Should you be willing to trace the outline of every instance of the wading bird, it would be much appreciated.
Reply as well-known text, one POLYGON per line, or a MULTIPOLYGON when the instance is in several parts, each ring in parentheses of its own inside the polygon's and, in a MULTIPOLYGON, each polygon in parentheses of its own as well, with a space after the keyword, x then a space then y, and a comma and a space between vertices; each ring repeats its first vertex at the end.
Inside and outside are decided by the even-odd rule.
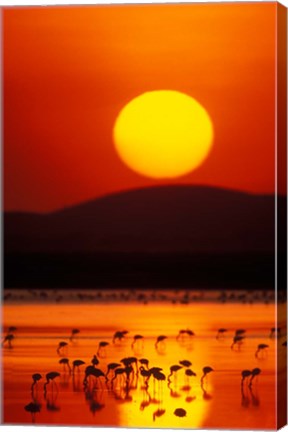
POLYGON ((189 360, 181 360, 183 361, 179 361, 179 364, 187 368, 193 365, 192 364, 189 360))
POLYGON ((57 350, 58 355, 62 355, 62 352, 64 348, 68 345, 68 343, 64 341, 60 341, 62 342, 59 342, 58 346, 56 352, 57 350))
POLYGON ((181 339, 187 335, 190 338, 194 336, 195 336, 194 332, 189 329, 181 329, 178 334, 176 338, 177 342, 181 337, 181 339))
POLYGON ((159 335, 161 336, 158 336, 156 342, 155 341, 155 346, 156 350, 158 350, 159 344, 164 342, 165 340, 166 338, 167 340, 167 336, 163 335, 159 335))
POLYGON ((58 390, 58 387, 56 383, 55 381, 54 383, 54 379, 60 376, 60 373, 52 371, 46 374, 46 381, 44 385, 44 393, 45 395, 47 390, 47 386, 51 381, 52 383, 52 390, 53 392, 54 384, 57 390, 58 390))
MULTIPOLYGON (((83 385, 86 387, 88 383, 88 378, 92 377, 96 378, 97 382, 99 379, 99 378, 104 377, 105 379, 105 374, 99 369, 94 367, 90 365, 86 367, 85 372, 85 376, 83 381, 83 385)), ((101 384, 101 379, 100 382, 101 384)))
POLYGON ((203 367, 202 372, 203 370, 203 374, 201 378, 201 385, 203 385, 203 382, 206 376, 213 371, 215 370, 209 366, 205 366, 207 367, 203 367))
POLYGON ((105 341, 101 341, 100 343, 99 341, 98 348, 97 353, 96 353, 98 357, 102 357, 102 358, 106 356, 106 348, 109 344, 109 343, 105 341))
POLYGON ((70 374, 72 370, 71 369, 70 362, 69 364, 69 359, 67 358, 62 358, 59 360, 59 364, 62 364, 63 366, 64 371, 66 371, 66 366, 69 372, 70 374))
POLYGON ((218 339, 224 336, 224 335, 228 330, 225 328, 219 328, 216 335, 216 339, 218 339))
POLYGON ((251 372, 252 371, 248 370, 244 369, 246 370, 242 370, 241 374, 242 378, 241 382, 241 386, 243 386, 245 379, 249 377, 250 375, 251 377, 251 372))
POLYGON ((182 366, 176 365, 172 365, 170 368, 170 373, 167 377, 168 383, 172 382, 171 381, 170 377, 174 376, 174 378, 176 378, 177 370, 178 372, 181 368, 182 370, 182 366))
POLYGON ((33 393, 34 388, 35 384, 36 386, 38 382, 41 378, 42 380, 42 375, 38 373, 36 373, 32 375, 32 378, 33 382, 31 386, 31 390, 33 393))
POLYGON ((118 331, 114 333, 112 341, 114 345, 116 342, 117 341, 121 342, 123 338, 124 338, 127 333, 128 335, 128 331, 124 330, 125 331, 118 331))
POLYGON ((252 383, 255 377, 258 377, 261 372, 261 369, 257 368, 254 368, 251 372, 251 376, 249 384, 249 387, 253 386, 252 385, 252 383))
POLYGON ((272 327, 269 335, 270 338, 277 337, 279 337, 281 334, 281 327, 272 327))
POLYGON ((71 333, 70 338, 69 338, 71 342, 73 341, 76 335, 80 333, 80 330, 75 328, 73 329, 72 329, 71 333))
POLYGON ((258 358, 259 358, 259 353, 268 348, 269 348, 269 345, 265 344, 259 344, 255 353, 255 357, 258 358))
POLYGON ((108 379, 108 376, 110 371, 115 369, 121 366, 121 364, 119 363, 109 363, 107 366, 107 371, 105 375, 106 381, 107 383, 108 379))
POLYGON ((5 336, 3 342, 2 340, 2 345, 3 347, 6 342, 7 342, 8 348, 10 348, 11 350, 12 346, 12 340, 14 340, 15 336, 11 333, 9 334, 8 334, 5 336))
POLYGON ((142 342, 142 348, 143 346, 143 341, 144 337, 141 335, 138 334, 134 336, 132 344, 131 343, 131 348, 134 349, 135 344, 139 341, 141 340, 142 342))
POLYGON ((73 361, 73 369, 72 371, 73 375, 76 367, 79 373, 80 371, 80 366, 85 364, 85 362, 81 360, 77 360, 79 359, 73 361))
POLYGON ((231 344, 231 349, 233 350, 235 345, 239 346, 238 347, 238 351, 239 350, 242 343, 243 343, 243 338, 244 340, 245 336, 236 335, 235 337, 234 335, 232 346, 231 344))

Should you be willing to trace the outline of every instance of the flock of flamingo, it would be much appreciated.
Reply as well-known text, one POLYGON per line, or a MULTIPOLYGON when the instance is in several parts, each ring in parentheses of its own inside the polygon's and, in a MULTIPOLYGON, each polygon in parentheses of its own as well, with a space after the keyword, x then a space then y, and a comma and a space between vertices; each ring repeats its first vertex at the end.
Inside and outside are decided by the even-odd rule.
MULTIPOLYGON (((197 375, 191 368, 192 364, 191 360, 181 360, 176 364, 171 365, 167 377, 160 366, 151 366, 149 359, 135 356, 144 349, 144 336, 137 334, 131 338, 131 349, 134 355, 106 364, 105 359, 107 355, 106 350, 108 346, 118 346, 129 337, 127 330, 115 331, 111 341, 99 341, 96 352, 93 356, 89 364, 80 359, 71 360, 67 358, 66 351, 69 345, 74 343, 79 337, 80 330, 74 327, 66 341, 60 341, 55 348, 58 357, 58 361, 62 368, 62 372, 52 371, 46 373, 42 392, 47 403, 47 409, 56 410, 55 397, 58 393, 57 379, 63 374, 73 377, 73 386, 81 384, 90 405, 90 410, 94 413, 104 406, 97 398, 97 392, 105 388, 113 392, 116 398, 123 398, 129 401, 131 389, 137 388, 138 381, 147 394, 147 399, 142 402, 140 409, 143 409, 153 402, 158 402, 155 398, 155 391, 161 392, 162 387, 166 381, 172 397, 177 397, 177 393, 174 387, 180 370, 184 371, 186 385, 182 388, 188 392, 191 388, 191 380, 196 379, 197 375), (154 394, 154 400, 149 392, 152 387, 154 394), (99 363, 104 360, 105 365, 100 368, 99 363)), ((38 395, 40 382, 44 377, 38 371, 32 375, 31 393, 32 401, 23 408, 31 414, 34 423, 36 413, 40 412, 41 406, 38 400, 38 395)), ((246 388, 249 388, 253 397, 252 387, 255 379, 261 374, 261 369, 257 367, 250 370, 246 369, 240 372, 240 384, 243 405, 247 398, 245 394, 246 388)), ((210 366, 203 366, 200 383, 204 400, 211 397, 207 391, 207 376, 215 370, 210 366)), ((240 350, 246 335, 246 329, 236 329, 232 339, 231 350, 240 350)), ((17 328, 10 326, 2 342, 2 346, 8 349, 14 349, 13 342, 17 328)), ((175 338, 177 342, 196 337, 191 329, 181 329, 175 338)), ((167 336, 159 335, 155 340, 154 346, 157 353, 165 352, 165 347, 167 336)), ((269 344, 260 343, 255 348, 255 357, 258 359, 264 355, 269 348, 269 344)), ((268 338, 278 338, 283 335, 280 327, 272 327, 267 335, 268 338)), ((225 338, 228 329, 219 327, 215 336, 217 340, 225 338)), ((186 416, 186 410, 178 407, 174 412, 175 416, 182 417, 186 416)), ((153 415, 153 420, 165 413, 164 408, 158 408, 153 415)), ((188 395, 186 401, 191 401, 195 398, 188 395)), ((287 348, 287 340, 281 344, 287 348)))

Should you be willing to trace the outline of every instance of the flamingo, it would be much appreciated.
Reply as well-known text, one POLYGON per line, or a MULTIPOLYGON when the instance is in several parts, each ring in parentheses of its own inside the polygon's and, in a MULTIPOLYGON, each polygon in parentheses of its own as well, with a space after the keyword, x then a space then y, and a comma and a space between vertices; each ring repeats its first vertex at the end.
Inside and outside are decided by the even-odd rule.
POLYGON ((241 386, 243 386, 245 379, 249 377, 250 375, 251 377, 251 372, 250 370, 246 370, 246 369, 242 371, 241 374, 242 378, 241 382, 241 386))
POLYGON ((69 371, 70 374, 72 370, 71 369, 70 362, 69 364, 69 359, 67 358, 62 358, 59 360, 59 364, 63 364, 63 368, 65 372, 66 368, 66 365, 69 371))
POLYGON ((238 336, 243 335, 247 332, 246 331, 245 329, 237 329, 235 332, 235 336, 238 336))
POLYGON ((64 341, 60 341, 62 342, 59 342, 58 346, 56 352, 57 350, 58 355, 62 355, 61 353, 64 347, 65 348, 68 344, 68 343, 64 341))
POLYGON ((60 373, 52 371, 46 374, 46 381, 44 385, 44 394, 46 394, 46 388, 50 381, 52 382, 52 391, 55 383, 56 389, 58 389, 57 385, 54 381, 54 379, 61 375, 60 374, 60 373))
POLYGON ((167 339, 167 336, 163 335, 159 335, 161 336, 158 336, 155 344, 156 351, 158 348, 159 343, 164 342, 165 339, 167 339))
POLYGON ((259 358, 259 353, 268 348, 269 348, 269 345, 265 344, 261 343, 263 344, 259 344, 255 353, 255 357, 258 358, 259 358))
POLYGON ((116 340, 119 340, 121 342, 123 338, 124 338, 127 333, 128 335, 128 331, 124 330, 125 331, 119 331, 115 332, 112 340, 113 344, 117 343, 116 342, 116 340))
POLYGON ((249 384, 249 388, 250 387, 252 386, 252 382, 255 377, 256 375, 256 377, 261 373, 261 369, 257 368, 254 368, 251 372, 251 376, 249 384))
POLYGON ((77 366, 78 373, 79 371, 80 373, 80 366, 85 364, 85 362, 81 360, 77 360, 79 359, 73 361, 73 368, 72 372, 74 375, 74 371, 77 366))
POLYGON ((106 378, 106 383, 108 380, 108 376, 110 371, 116 369, 116 368, 121 366, 121 364, 119 363, 109 363, 107 366, 107 371, 105 376, 106 378))
POLYGON ((181 329, 178 334, 176 338, 177 342, 181 336, 181 338, 186 335, 190 337, 189 338, 195 335, 194 332, 189 329, 183 330, 185 329, 181 329))
POLYGON ((161 408, 158 408, 153 414, 153 421, 155 421, 157 417, 160 417, 165 414, 166 410, 161 408))
POLYGON ((140 375, 144 378, 144 382, 145 386, 149 387, 148 386, 148 381, 151 375, 151 372, 148 370, 143 368, 145 367, 141 366, 140 367, 140 375))
POLYGON ((209 366, 205 366, 204 368, 203 366, 202 372, 203 370, 203 374, 201 378, 201 386, 203 385, 203 381, 206 376, 213 371, 215 370, 209 366))
POLYGON ((183 366, 176 365, 172 365, 170 368, 170 373, 167 377, 168 383, 172 382, 171 381, 171 379, 170 379, 173 375, 173 373, 175 378, 176 376, 176 372, 183 368, 181 367, 183 366))
POLYGON ((8 348, 10 348, 11 350, 12 346, 12 340, 16 339, 15 338, 15 336, 11 333, 9 334, 8 334, 5 336, 3 342, 2 340, 2 345, 3 347, 6 341, 8 344, 8 348))
POLYGON ((88 379, 90 376, 94 376, 97 380, 102 376, 105 377, 105 374, 102 372, 103 371, 91 365, 90 365, 86 367, 85 372, 85 376, 83 381, 83 385, 86 386, 87 386, 88 379))
POLYGON ((192 364, 189 360, 181 360, 183 361, 179 361, 179 364, 185 367, 189 367, 193 365, 192 364))
POLYGON ((71 333, 70 338, 69 338, 71 342, 73 341, 76 335, 80 333, 80 330, 76 328, 75 328, 73 329, 72 329, 71 333))
POLYGON ((269 337, 271 338, 277 336, 275 337, 279 337, 281 332, 281 327, 272 327, 270 332, 269 337))
POLYGON ((223 336, 224 336, 224 335, 228 330, 225 328, 219 328, 217 332, 216 339, 218 339, 223 336))
POLYGON ((233 349, 235 344, 239 345, 238 346, 238 350, 239 349, 241 344, 243 343, 243 338, 244 340, 245 336, 237 335, 235 335, 233 339, 233 342, 231 346, 231 349, 233 349))
POLYGON ((36 386, 38 382, 41 378, 42 380, 42 375, 38 373, 36 373, 32 375, 32 378, 33 382, 31 386, 31 390, 33 393, 34 388, 35 384, 36 386))
POLYGON ((134 336, 133 341, 131 345, 131 348, 134 349, 134 346, 136 342, 142 340, 142 345, 143 343, 143 339, 145 338, 141 335, 138 334, 134 336))
POLYGON ((96 353, 98 357, 105 357, 106 354, 105 349, 109 344, 109 342, 104 341, 100 341, 102 342, 99 342, 98 347, 97 353, 96 353), (103 354, 104 351, 104 356, 103 354))

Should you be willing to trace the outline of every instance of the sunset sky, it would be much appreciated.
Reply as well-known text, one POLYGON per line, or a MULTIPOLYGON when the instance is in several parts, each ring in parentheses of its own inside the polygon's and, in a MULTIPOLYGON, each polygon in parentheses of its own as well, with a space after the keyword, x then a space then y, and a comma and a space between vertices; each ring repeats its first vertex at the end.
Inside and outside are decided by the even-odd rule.
POLYGON ((4 32, 4 197, 5 209, 46 212, 118 191, 163 184, 204 184, 258 193, 272 193, 274 189, 275 43, 276 3, 233 4, 152 5, 122 6, 12 8, 4 10, 3 18, 4 32), (206 161, 190 174, 171 180, 150 179, 134 172, 122 162, 115 150, 112 136, 114 123, 119 112, 129 101, 145 92, 160 89, 176 90, 191 96, 204 106, 212 119, 215 139, 213 147, 206 161))

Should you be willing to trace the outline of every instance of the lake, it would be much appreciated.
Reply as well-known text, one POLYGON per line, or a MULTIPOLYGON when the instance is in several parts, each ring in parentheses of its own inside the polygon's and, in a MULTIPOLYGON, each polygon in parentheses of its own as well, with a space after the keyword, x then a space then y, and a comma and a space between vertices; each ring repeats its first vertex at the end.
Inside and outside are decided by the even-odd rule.
MULTIPOLYGON (((6 290, 4 294, 3 317, 4 337, 9 326, 16 326, 10 348, 6 340, 2 351, 4 378, 4 398, 3 419, 6 424, 73 425, 173 428, 219 428, 276 429, 276 396, 275 392, 276 356, 278 351, 279 371, 280 377, 285 367, 286 349, 282 344, 286 339, 285 328, 279 335, 271 334, 271 328, 276 326, 274 296, 273 292, 251 292, 241 291, 221 292, 138 290, 116 290, 110 291, 6 290), (99 363, 96 367, 106 373, 107 365, 127 357, 145 358, 149 360, 149 368, 160 367, 165 377, 163 381, 150 377, 147 386, 144 378, 133 363, 134 371, 127 382, 125 373, 112 380, 114 372, 109 373, 108 380, 91 378, 87 386, 83 387, 84 372, 103 341, 110 343, 98 351, 99 363), (196 375, 188 376, 184 366, 172 375, 169 384, 167 380, 172 365, 177 365, 182 360, 188 360, 193 364, 189 367, 196 375), (59 361, 62 357, 69 358, 70 364, 76 359, 81 359, 86 363, 72 374, 59 361), (251 376, 247 377, 241 387, 242 370, 261 369, 260 375, 254 377, 249 387, 251 376), (45 374, 52 371, 60 372, 53 385, 50 381, 44 393, 45 374), (236 329, 246 331, 241 333, 244 337, 231 348, 236 329), (112 341, 115 332, 124 330, 128 332, 121 340, 112 341), (42 376, 31 392, 32 376, 39 372, 42 376), (34 414, 23 409, 32 401, 38 408, 34 414), (201 380, 203 368, 208 366, 214 369, 201 380), (80 331, 70 341, 71 331, 74 327, 80 331), (62 341, 68 344, 57 352, 58 343, 62 341), (269 345, 255 354, 259 344, 269 345), (167 337, 157 344, 157 336, 167 337), (219 328, 227 329, 216 337, 219 328), (143 336, 133 344, 135 335, 143 336)), ((285 304, 280 304, 279 308, 285 310, 285 304)))

